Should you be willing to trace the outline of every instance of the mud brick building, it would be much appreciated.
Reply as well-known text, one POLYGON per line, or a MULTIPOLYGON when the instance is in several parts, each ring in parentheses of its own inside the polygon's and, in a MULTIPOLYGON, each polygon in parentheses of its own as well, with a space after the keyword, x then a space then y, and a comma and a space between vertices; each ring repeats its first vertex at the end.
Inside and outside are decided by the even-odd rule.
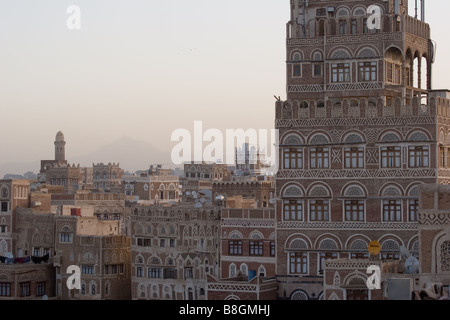
MULTIPOLYGON (((300 1, 290 1, 291 17, 286 26, 287 35, 286 46, 287 98, 276 102, 275 128, 279 130, 279 170, 276 178, 277 246, 277 276, 280 299, 323 299, 323 262, 328 259, 368 259, 368 244, 373 240, 379 241, 382 247, 379 259, 398 259, 401 245, 419 256, 418 209, 420 184, 444 184, 449 182, 450 103, 448 90, 432 90, 432 64, 435 58, 435 49, 430 34, 430 26, 422 19, 408 15, 408 1, 387 0, 343 1, 300 1), (378 6, 380 13, 378 30, 368 23, 372 13, 367 9, 372 5, 378 6)), ((358 275, 361 290, 355 298, 368 298, 368 293, 364 285, 368 275, 358 275)))

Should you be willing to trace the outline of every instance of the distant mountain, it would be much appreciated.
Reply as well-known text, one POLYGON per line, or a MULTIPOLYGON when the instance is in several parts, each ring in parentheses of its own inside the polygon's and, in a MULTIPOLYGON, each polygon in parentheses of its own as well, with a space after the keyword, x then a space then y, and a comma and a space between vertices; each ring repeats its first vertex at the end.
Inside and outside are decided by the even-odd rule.
POLYGON ((129 137, 125 136, 109 144, 102 147, 95 151, 82 156, 67 159, 70 164, 79 164, 82 166, 91 167, 94 162, 94 164, 101 163, 119 163, 122 169, 133 172, 139 170, 143 170, 148 169, 151 164, 161 164, 167 168, 171 167, 170 152, 164 152, 159 150, 149 143, 147 142, 135 140, 129 137))

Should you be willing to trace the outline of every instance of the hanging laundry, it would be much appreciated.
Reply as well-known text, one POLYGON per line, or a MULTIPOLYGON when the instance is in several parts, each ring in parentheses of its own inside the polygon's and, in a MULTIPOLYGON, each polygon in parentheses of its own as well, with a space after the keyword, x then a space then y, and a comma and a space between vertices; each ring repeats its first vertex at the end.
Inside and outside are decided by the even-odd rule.
POLYGON ((21 264, 26 263, 31 261, 30 256, 25 256, 27 257, 19 257, 14 259, 14 263, 17 263, 21 264))
POLYGON ((42 257, 32 256, 31 259, 35 264, 39 264, 43 262, 47 263, 46 262, 49 260, 49 254, 47 254, 42 257))

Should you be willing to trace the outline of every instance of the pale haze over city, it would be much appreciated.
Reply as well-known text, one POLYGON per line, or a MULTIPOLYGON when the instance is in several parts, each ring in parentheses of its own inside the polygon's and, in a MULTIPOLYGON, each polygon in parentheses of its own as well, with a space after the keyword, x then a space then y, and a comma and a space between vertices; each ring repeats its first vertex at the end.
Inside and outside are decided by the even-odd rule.
MULTIPOLYGON (((114 0, 39 0, 0 0, 0 38, 3 46, 0 52, 0 105, 2 110, 0 176, 9 173, 21 174, 28 170, 37 172, 39 159, 53 159, 55 134, 62 130, 67 141, 66 156, 69 163, 78 163, 84 156, 120 140, 125 142, 138 141, 143 149, 153 146, 158 151, 169 153, 176 143, 171 141, 171 133, 181 127, 193 132, 194 121, 202 121, 204 129, 215 128, 222 130, 237 128, 271 129, 274 125, 275 95, 285 99, 286 71, 285 60, 285 23, 290 19, 289 8, 284 1, 255 0, 237 1, 196 0, 192 1, 114 0), (73 4, 80 8, 80 30, 72 30, 67 27, 67 8, 73 4), (33 163, 37 166, 15 168, 12 163, 33 163)), ((432 85, 433 89, 450 89, 450 65, 447 60, 450 50, 446 25, 450 8, 449 1, 429 0, 427 4, 425 20, 431 25, 432 39, 438 44, 432 85)), ((147 165, 161 161, 161 157, 148 158, 144 150, 125 151, 117 149, 117 158, 91 158, 90 162, 118 162, 127 157, 142 160, 139 167, 128 167, 128 163, 120 163, 124 170, 146 169, 147 165)), ((414 9, 414 1, 410 1, 410 14, 414 9)))

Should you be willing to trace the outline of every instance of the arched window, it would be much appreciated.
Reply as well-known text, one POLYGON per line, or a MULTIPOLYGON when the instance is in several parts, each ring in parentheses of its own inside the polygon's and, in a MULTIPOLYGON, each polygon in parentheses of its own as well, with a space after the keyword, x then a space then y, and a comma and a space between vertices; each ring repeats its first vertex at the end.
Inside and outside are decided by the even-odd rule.
POLYGON ((394 240, 390 239, 383 242, 381 248, 381 255, 382 259, 389 260, 396 259, 394 260, 399 260, 400 258, 400 246, 398 242, 394 240))
POLYGON ((346 188, 343 195, 345 199, 343 201, 344 217, 345 221, 352 222, 365 222, 365 213, 366 199, 365 201, 366 194, 364 190, 358 185, 351 185, 346 188))
POLYGON ((352 242, 350 246, 351 254, 351 258, 354 259, 364 259, 369 257, 368 244, 367 242, 361 239, 357 239, 352 242))
POLYGON ((307 293, 301 290, 296 290, 298 291, 293 292, 291 296, 291 300, 309 300, 308 295, 307 293))
POLYGON ((91 295, 96 295, 97 291, 97 286, 96 282, 91 282, 90 285, 90 289, 91 295))
POLYGON ((402 195, 402 191, 398 187, 394 186, 389 186, 384 189, 382 196, 383 197, 382 204, 382 218, 384 222, 402 222, 402 201, 401 199, 402 195))
POLYGON ((450 240, 445 240, 447 241, 443 241, 437 249, 440 254, 439 261, 439 266, 440 266, 438 271, 443 272, 450 272, 450 240))
POLYGON ((303 169, 303 148, 299 146, 302 144, 302 138, 295 134, 290 134, 285 138, 283 144, 286 146, 282 149, 283 151, 283 169, 303 169))
POLYGON ((303 200, 299 198, 303 196, 302 190, 297 186, 290 186, 285 189, 283 196, 283 217, 284 221, 303 221, 303 200))
POLYGON ((325 239, 320 242, 319 248, 321 252, 320 251, 319 258, 319 264, 318 269, 320 273, 322 273, 324 269, 324 261, 332 259, 337 259, 339 254, 335 251, 338 250, 338 246, 336 242, 332 239, 325 239))
POLYGON ((231 265, 230 263, 229 270, 229 277, 231 278, 235 276, 236 276, 236 266, 233 262, 231 265))

